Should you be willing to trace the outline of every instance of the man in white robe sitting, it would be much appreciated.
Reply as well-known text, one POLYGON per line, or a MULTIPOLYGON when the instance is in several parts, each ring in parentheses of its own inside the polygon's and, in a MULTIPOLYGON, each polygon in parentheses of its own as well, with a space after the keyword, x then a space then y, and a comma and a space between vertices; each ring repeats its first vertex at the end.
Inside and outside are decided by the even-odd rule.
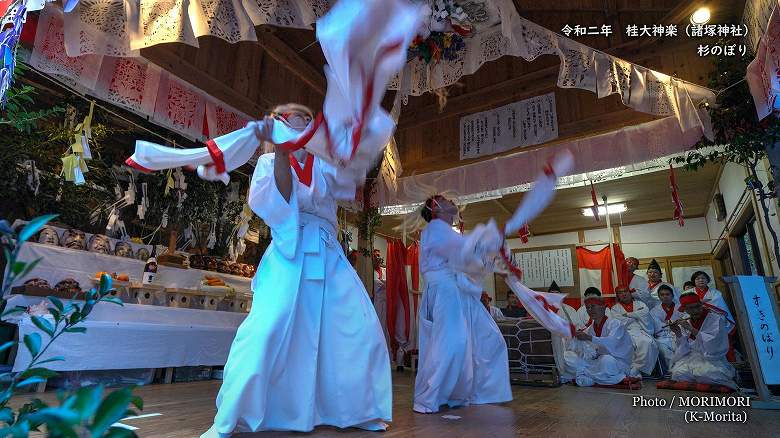
POLYGON ((607 309, 603 297, 596 295, 592 295, 585 299, 585 307, 591 323, 583 330, 577 332, 575 338, 568 343, 567 350, 564 354, 564 372, 562 376, 565 380, 575 380, 578 386, 590 386, 594 384, 611 385, 619 383, 625 379, 630 371, 633 349, 630 337, 622 323, 616 319, 608 317, 605 313, 607 309))
POLYGON ((674 292, 668 285, 663 285, 659 288, 658 292, 661 303, 650 311, 653 321, 655 330, 654 337, 659 348, 660 353, 665 372, 670 369, 676 345, 676 337, 672 331, 670 325, 684 317, 683 313, 678 310, 678 306, 674 299, 674 292))
POLYGON ((735 370, 725 357, 729 349, 728 332, 730 327, 724 316, 710 309, 704 304, 696 292, 683 294, 680 298, 681 304, 680 309, 685 311, 690 316, 690 320, 685 320, 673 325, 672 329, 677 337, 677 346, 671 371, 671 380, 696 383, 716 384, 738 389, 734 380, 735 370))
MULTIPOLYGON (((647 290, 648 284, 647 279, 635 273, 639 266, 639 260, 634 257, 626 257, 626 265, 631 276, 628 288, 634 297, 644 301, 649 298, 649 294, 647 290)), ((651 309, 652 305, 648 304, 651 309)))
MULTIPOLYGON (((585 304, 583 303, 577 310, 577 319, 572 321, 577 329, 581 330, 591 323, 591 320, 588 314, 585 304)), ((583 299, 587 301, 588 297, 602 297, 601 291, 595 287, 588 287, 585 291, 583 295, 583 299)), ((608 307, 606 310, 606 315, 610 317, 610 310, 608 307)))
POLYGON ((637 377, 641 374, 650 375, 655 367, 658 357, 658 348, 652 335, 654 331, 654 326, 649 309, 642 301, 635 300, 626 287, 620 286, 616 289, 617 303, 611 307, 611 316, 623 323, 631 338, 634 348, 634 354, 630 373, 632 377, 637 377))

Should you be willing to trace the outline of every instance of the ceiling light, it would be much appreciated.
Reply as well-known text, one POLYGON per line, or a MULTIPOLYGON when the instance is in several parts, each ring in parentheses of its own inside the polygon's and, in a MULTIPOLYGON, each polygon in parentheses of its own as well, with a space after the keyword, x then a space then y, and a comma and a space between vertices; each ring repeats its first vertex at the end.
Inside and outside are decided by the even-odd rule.
POLYGON ((711 14, 709 8, 703 7, 698 9, 691 15, 690 20, 691 24, 698 25, 703 25, 708 23, 711 18, 711 14))
MULTIPOLYGON (((626 212, 627 208, 625 203, 618 204, 609 204, 608 209, 610 215, 626 212)), ((592 217, 593 215, 593 211, 590 207, 588 208, 583 208, 582 211, 583 216, 592 217)), ((605 215, 607 211, 607 207, 604 206, 599 206, 598 209, 599 215, 601 216, 605 215)))

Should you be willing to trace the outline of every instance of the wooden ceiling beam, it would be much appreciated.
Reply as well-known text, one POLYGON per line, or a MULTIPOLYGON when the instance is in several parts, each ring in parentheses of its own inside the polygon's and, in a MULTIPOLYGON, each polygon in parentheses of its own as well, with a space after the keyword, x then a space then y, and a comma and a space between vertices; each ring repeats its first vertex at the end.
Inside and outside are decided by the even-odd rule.
POLYGON ((264 50, 267 55, 289 70, 320 95, 325 97, 326 85, 326 80, 322 71, 317 69, 308 62, 296 51, 275 35, 275 29, 270 26, 262 26, 257 30, 258 43, 264 50))
POLYGON ((178 55, 170 45, 158 45, 141 50, 141 56, 192 85, 203 90, 215 98, 253 117, 260 117, 268 111, 273 105, 261 96, 261 105, 235 90, 223 82, 204 72, 189 61, 178 55))

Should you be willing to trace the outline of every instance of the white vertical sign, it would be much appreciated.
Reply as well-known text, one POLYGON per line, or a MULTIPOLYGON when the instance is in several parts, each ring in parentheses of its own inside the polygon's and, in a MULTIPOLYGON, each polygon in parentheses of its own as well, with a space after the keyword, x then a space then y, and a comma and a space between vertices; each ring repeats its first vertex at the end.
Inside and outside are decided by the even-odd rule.
POLYGON ((469 115, 462 117, 460 121, 460 160, 467 159, 503 152, 518 147, 540 144, 558 138, 557 116, 555 102, 555 94, 551 92, 547 94, 520 101, 487 111, 469 115))

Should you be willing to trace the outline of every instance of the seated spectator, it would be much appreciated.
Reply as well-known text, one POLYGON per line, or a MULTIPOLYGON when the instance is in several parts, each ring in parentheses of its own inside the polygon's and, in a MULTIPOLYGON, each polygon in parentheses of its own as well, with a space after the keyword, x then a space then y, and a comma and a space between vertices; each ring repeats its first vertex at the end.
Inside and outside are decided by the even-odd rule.
POLYGON ((510 291, 507 295, 507 307, 501 310, 504 317, 515 318, 527 317, 527 312, 522 305, 514 293, 510 291))
MULTIPOLYGON (((566 303, 561 303, 561 308, 557 311, 558 315, 574 324, 576 328, 584 327, 584 323, 580 320, 580 316, 575 309, 566 303)), ((563 293, 560 288, 554 280, 548 289, 548 293, 563 293)))
MULTIPOLYGON (((578 329, 582 329, 589 324, 591 320, 587 313, 585 303, 577 310, 578 317, 576 321, 572 321, 578 329)), ((588 287, 583 294, 585 302, 590 297, 596 296, 601 297, 602 296, 601 292, 598 288, 594 287, 588 287)), ((609 307, 606 310, 606 315, 609 316, 610 312, 609 307)))
POLYGON ((694 282, 690 281, 686 281, 683 286, 683 291, 687 291, 695 288, 695 286, 694 282))
POLYGON ((661 303, 650 311, 653 320, 655 331, 654 336, 659 349, 665 370, 669 370, 672 360, 676 345, 676 339, 674 334, 671 329, 670 324, 680 320, 684 315, 677 309, 677 305, 674 300, 674 294, 672 289, 666 285, 662 285, 658 292, 661 303))
POLYGON ((648 375, 652 373, 658 358, 658 348, 653 337, 654 328, 649 309, 642 301, 634 300, 629 290, 625 286, 620 286, 616 289, 617 303, 611 307, 611 316, 623 323, 631 338, 634 348, 634 354, 631 369, 631 376, 648 375))
POLYGON ((717 384, 736 389, 737 385, 734 380, 735 371, 726 358, 729 349, 728 332, 730 327, 724 316, 705 306, 696 292, 690 292, 682 295, 680 299, 681 303, 680 310, 684 310, 690 316, 690 320, 685 320, 673 325, 672 329, 676 336, 677 345, 671 370, 671 380, 698 383, 717 384))
POLYGON ((567 350, 564 354, 565 370, 562 377, 567 380, 575 380, 578 386, 590 386, 594 384, 617 384, 627 377, 631 366, 633 351, 630 336, 621 322, 606 315, 606 307, 603 298, 599 295, 591 294, 585 300, 585 308, 591 322, 584 330, 577 332, 575 338, 568 343, 567 350))
POLYGON ((488 292, 483 291, 480 300, 493 319, 496 321, 500 321, 504 319, 504 316, 500 309, 492 305, 492 298, 486 293, 488 292))

